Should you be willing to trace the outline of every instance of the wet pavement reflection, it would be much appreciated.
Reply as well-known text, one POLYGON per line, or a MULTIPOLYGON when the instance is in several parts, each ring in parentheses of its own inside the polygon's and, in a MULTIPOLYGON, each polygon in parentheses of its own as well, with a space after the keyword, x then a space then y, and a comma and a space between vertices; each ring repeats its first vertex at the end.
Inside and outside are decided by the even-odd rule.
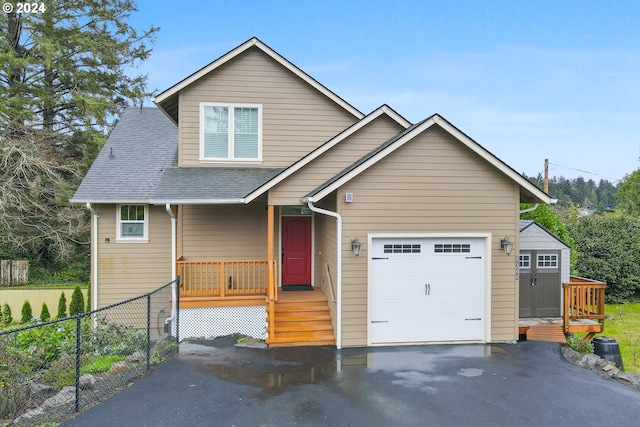
MULTIPOLYGON (((232 338, 220 338, 215 340, 184 342, 180 344, 179 358, 186 361, 191 360, 197 363, 203 374, 212 374, 221 380, 259 387, 265 390, 282 390, 290 386, 338 380, 342 377, 359 371, 388 373, 394 376, 392 384, 409 388, 417 388, 427 392, 435 392, 434 388, 427 384, 453 381, 451 373, 445 373, 447 364, 456 360, 472 358, 489 358, 498 359, 506 357, 513 357, 509 350, 498 345, 442 345, 415 347, 387 347, 344 349, 340 350, 330 347, 259 348, 239 348, 234 346, 236 340, 232 338)), ((455 375, 470 378, 482 375, 484 370, 476 367, 456 368, 455 375)))

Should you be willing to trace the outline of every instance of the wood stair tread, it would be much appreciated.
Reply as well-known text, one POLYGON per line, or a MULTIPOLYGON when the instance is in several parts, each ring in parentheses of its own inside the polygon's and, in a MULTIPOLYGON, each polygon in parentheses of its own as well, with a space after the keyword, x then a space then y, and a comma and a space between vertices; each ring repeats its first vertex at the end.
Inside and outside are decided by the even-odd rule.
POLYGON ((335 338, 327 299, 315 299, 313 300, 287 301, 275 301, 272 323, 267 319, 268 325, 267 330, 269 337, 266 342, 271 346, 285 347, 335 345, 335 338))
POLYGON ((566 337, 562 325, 532 325, 527 328, 526 332, 526 336, 527 340, 532 340, 554 342, 562 343, 562 344, 566 343, 566 337))

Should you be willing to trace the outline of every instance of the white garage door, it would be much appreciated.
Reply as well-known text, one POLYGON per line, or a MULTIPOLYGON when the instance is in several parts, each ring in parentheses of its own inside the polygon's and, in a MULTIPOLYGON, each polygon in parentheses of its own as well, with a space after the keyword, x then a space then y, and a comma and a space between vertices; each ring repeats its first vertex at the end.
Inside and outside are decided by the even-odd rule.
POLYGON ((370 252, 369 301, 369 336, 371 344, 458 341, 481 341, 484 337, 484 238, 373 238, 370 252))

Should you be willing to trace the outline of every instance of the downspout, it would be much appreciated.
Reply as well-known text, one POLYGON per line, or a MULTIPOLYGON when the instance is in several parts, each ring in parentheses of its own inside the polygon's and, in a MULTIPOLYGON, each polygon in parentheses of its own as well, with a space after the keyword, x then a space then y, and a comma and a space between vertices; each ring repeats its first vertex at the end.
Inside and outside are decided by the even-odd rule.
POLYGON ((171 315, 165 320, 165 324, 169 324, 171 322, 176 318, 177 310, 177 302, 176 275, 176 225, 177 221, 176 217, 172 211, 170 203, 166 203, 165 208, 171 219, 171 242, 172 251, 171 249, 172 275, 171 273, 172 281, 171 291, 172 293, 172 300, 171 315))
POLYGON ((313 212, 329 216, 336 218, 337 226, 337 239, 336 243, 337 249, 337 263, 336 294, 337 292, 336 309, 337 313, 336 318, 336 323, 337 327, 336 334, 336 345, 337 349, 341 349, 341 330, 342 328, 341 323, 342 315, 341 311, 342 301, 342 295, 341 291, 342 283, 342 218, 339 213, 319 208, 313 205, 313 197, 306 198, 309 209, 313 212))
POLYGON ((520 210, 520 214, 526 213, 529 212, 536 210, 539 205, 539 203, 536 203, 534 206, 526 209, 520 210))
POLYGON ((91 237, 92 245, 93 277, 92 283, 93 287, 91 294, 92 294, 92 305, 91 309, 94 310, 98 308, 98 219, 99 215, 92 207, 90 202, 86 202, 86 207, 92 214, 93 221, 92 232, 92 239, 91 237))

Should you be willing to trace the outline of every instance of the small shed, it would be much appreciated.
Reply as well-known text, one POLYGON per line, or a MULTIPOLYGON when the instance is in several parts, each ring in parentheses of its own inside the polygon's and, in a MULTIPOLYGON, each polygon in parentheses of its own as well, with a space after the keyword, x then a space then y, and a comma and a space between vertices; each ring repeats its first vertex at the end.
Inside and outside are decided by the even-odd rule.
POLYGON ((562 283, 570 282, 570 247, 547 229, 533 220, 520 220, 519 286, 519 318, 542 317, 558 317, 562 315, 562 283))

